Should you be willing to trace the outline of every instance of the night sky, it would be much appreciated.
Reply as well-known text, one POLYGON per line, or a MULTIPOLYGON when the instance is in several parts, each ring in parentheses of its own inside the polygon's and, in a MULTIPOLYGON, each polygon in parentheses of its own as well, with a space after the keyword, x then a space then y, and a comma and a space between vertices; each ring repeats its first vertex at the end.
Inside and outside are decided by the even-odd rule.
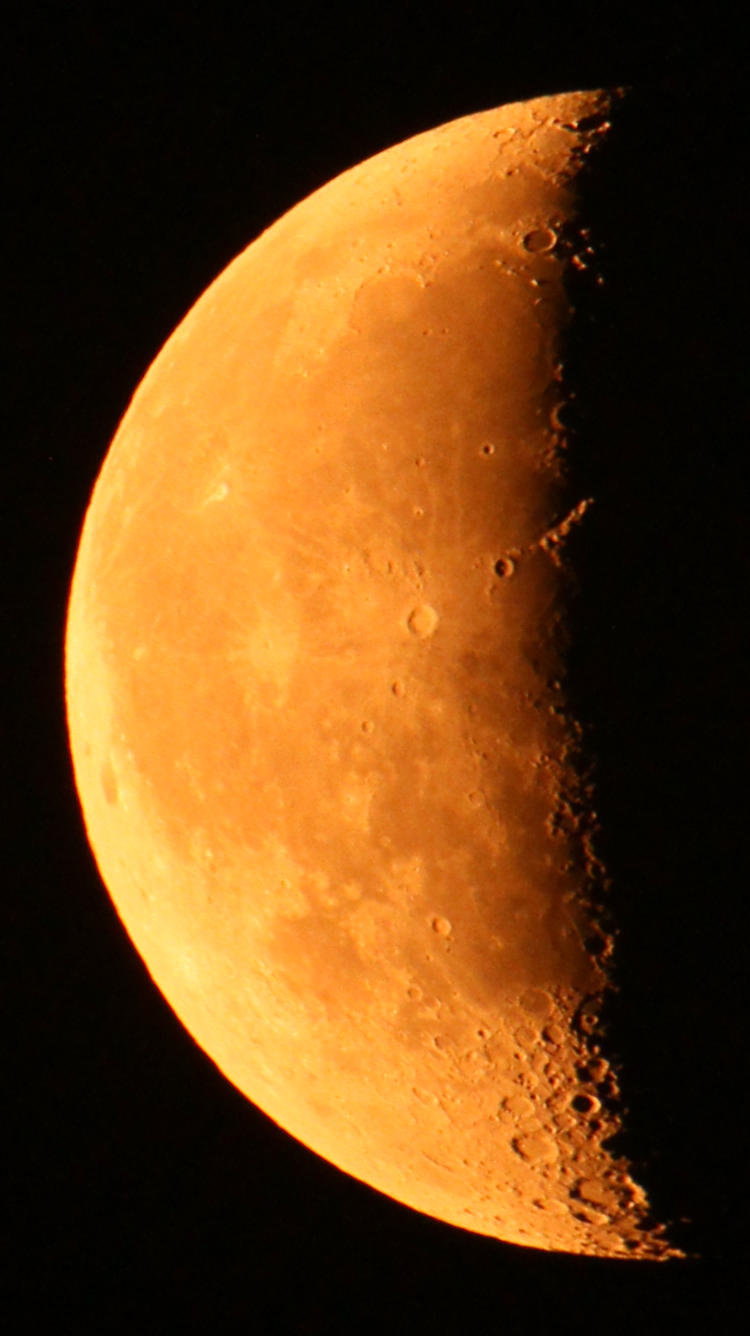
POLYGON ((739 1325, 747 1129, 742 1096, 746 847, 747 719, 740 637, 747 591, 739 314, 747 305, 746 120, 733 34, 714 5, 695 18, 693 6, 457 4, 438 11, 421 4, 255 3, 236 8, 186 3, 152 8, 146 25, 133 6, 27 5, 5 24, 3 64, 5 205, 11 226, 3 286, 10 316, 3 502, 8 551, 4 566, 5 757, 4 988, 12 1013, 7 1029, 6 1235, 2 1264, 8 1331, 122 1331, 245 1330, 264 1336, 320 1336, 364 1331, 458 1333, 731 1332, 739 1325), (632 1118, 626 1148, 691 1259, 664 1265, 603 1261, 515 1248, 426 1219, 338 1172, 289 1137, 242 1097, 193 1043, 153 984, 115 915, 87 845, 68 754, 61 675, 66 602, 83 515, 96 476, 131 394, 169 334, 212 279, 276 217, 344 169, 399 141, 453 118, 507 102, 579 87, 631 88, 586 188, 604 282, 600 303, 580 292, 581 323, 568 352, 579 406, 576 479, 589 479, 601 501, 579 549, 583 586, 570 684, 595 744, 618 941, 618 987, 608 1022, 632 1118))

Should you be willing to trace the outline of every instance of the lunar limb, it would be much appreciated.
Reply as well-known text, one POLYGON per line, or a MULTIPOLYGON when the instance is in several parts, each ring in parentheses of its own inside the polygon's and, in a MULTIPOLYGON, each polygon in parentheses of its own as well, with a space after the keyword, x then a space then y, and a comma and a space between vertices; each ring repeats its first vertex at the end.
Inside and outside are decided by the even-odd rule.
POLYGON ((66 637, 66 688, 72 756, 90 842, 121 919, 156 983, 199 1045, 246 1096, 314 1152, 396 1200, 456 1226, 522 1245, 609 1257, 662 1258, 675 1255, 649 1217, 645 1193, 608 1143, 618 1128, 617 1085, 596 1032, 611 942, 593 922, 604 873, 593 852, 591 798, 578 765, 582 734, 564 698, 566 537, 585 518, 591 497, 563 506, 560 336, 571 314, 564 282, 571 253, 558 243, 576 220, 576 172, 604 126, 608 96, 589 91, 542 98, 465 117, 391 148, 330 182, 264 232, 205 292, 166 344, 138 388, 104 463, 86 517, 73 580, 66 637))

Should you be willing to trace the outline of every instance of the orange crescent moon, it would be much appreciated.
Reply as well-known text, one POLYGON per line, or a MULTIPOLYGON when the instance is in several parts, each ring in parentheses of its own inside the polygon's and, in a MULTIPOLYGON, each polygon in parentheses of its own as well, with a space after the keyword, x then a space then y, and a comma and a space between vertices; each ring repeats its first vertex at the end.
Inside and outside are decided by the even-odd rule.
POLYGON ((560 683, 564 662, 565 533, 584 518, 589 499, 562 511, 559 334, 569 316, 558 236, 576 215, 575 177, 609 102, 602 92, 546 97, 465 117, 396 146, 345 173, 290 211, 235 260, 189 312, 148 371, 114 439, 87 512, 72 586, 66 640, 66 697, 76 779, 92 849, 123 923, 157 984, 197 1042, 246 1096, 319 1155, 399 1201, 454 1225, 523 1245, 597 1255, 658 1258, 675 1255, 647 1218, 646 1194, 606 1144, 618 1126, 615 1079, 590 1031, 607 980, 603 961, 589 952, 591 892, 602 872, 590 848, 590 803, 574 764, 580 737, 560 683))

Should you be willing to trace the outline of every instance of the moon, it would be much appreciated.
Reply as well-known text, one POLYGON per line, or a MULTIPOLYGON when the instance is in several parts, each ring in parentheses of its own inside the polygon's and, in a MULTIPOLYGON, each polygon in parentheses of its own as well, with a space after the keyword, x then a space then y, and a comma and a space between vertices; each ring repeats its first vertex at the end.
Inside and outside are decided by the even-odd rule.
POLYGON ((195 1040, 245 1096, 312 1151, 398 1201, 455 1226, 520 1245, 600 1256, 661 1259, 676 1255, 649 1217, 646 1193, 608 1144, 620 1125, 617 1082, 596 1029, 612 945, 594 914, 605 876, 594 849, 595 816, 581 761, 582 733, 565 700, 565 600, 573 579, 564 544, 595 498, 565 499, 560 337, 571 315, 565 284, 577 211, 576 174, 606 124, 607 95, 591 91, 547 97, 467 116, 390 148, 325 185, 270 227, 208 288, 162 349, 134 396, 99 475, 85 520, 72 582, 66 637, 66 700, 76 781, 92 850, 121 920, 153 978, 195 1040))

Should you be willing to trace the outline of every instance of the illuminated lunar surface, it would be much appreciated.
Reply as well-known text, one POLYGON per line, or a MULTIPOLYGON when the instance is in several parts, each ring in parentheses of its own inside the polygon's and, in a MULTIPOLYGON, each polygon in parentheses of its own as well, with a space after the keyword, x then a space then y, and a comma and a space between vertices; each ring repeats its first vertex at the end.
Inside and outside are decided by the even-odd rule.
POLYGON ((593 1034, 610 942, 591 955, 592 911, 603 873, 592 851, 590 797, 577 768, 581 732, 565 704, 565 535, 585 520, 590 497, 562 504, 559 340, 569 316, 561 235, 575 217, 575 173, 600 132, 606 97, 576 92, 471 115, 396 146, 338 177, 284 216, 233 262, 191 310, 148 371, 116 435, 87 512, 71 593, 66 651, 68 717, 76 778, 94 855, 123 922, 155 981, 194 1038, 246 1097, 322 1157, 399 1201, 451 1224, 521 1245, 606 1256, 669 1257, 660 1229, 647 1228, 645 1194, 605 1144, 617 1129, 616 1081, 593 1034))

